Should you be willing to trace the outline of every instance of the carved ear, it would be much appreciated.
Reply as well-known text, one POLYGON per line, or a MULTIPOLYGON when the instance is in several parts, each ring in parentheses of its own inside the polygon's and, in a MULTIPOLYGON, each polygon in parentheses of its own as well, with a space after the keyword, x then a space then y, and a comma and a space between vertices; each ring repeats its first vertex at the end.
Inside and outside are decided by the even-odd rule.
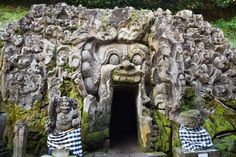
POLYGON ((73 119, 77 118, 79 116, 79 112, 78 112, 77 108, 73 110, 73 119))
POLYGON ((56 114, 61 112, 61 108, 59 106, 55 106, 55 112, 56 114))
POLYGON ((52 97, 50 104, 49 102, 48 110, 48 114, 49 118, 54 118, 55 116, 55 111, 57 110, 55 110, 58 103, 58 97, 54 96, 55 97, 52 97))
POLYGON ((76 109, 78 106, 78 104, 76 100, 74 99, 69 98, 69 102, 73 108, 74 109, 76 109))

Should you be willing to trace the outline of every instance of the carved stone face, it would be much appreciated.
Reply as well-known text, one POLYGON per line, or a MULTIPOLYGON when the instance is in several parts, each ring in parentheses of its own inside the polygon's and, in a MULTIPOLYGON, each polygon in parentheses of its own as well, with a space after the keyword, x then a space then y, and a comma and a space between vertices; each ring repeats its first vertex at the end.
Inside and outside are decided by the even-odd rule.
POLYGON ((42 91, 44 89, 44 85, 43 81, 44 73, 42 66, 39 64, 37 62, 32 56, 28 55, 22 56, 24 55, 20 55, 20 56, 13 58, 11 64, 12 71, 15 71, 11 73, 13 74, 6 75, 5 78, 8 81, 6 91, 11 93, 10 97, 8 98, 12 101, 16 101, 19 102, 21 107, 30 108, 31 108, 32 104, 33 101, 38 98, 42 97, 41 89, 42 91))
POLYGON ((164 41, 160 42, 160 50, 161 54, 166 55, 164 56, 169 56, 171 53, 171 46, 168 41, 164 41))
POLYGON ((69 102, 65 100, 61 100, 63 101, 57 106, 56 110, 58 113, 57 112, 56 123, 56 129, 58 129, 64 131, 68 130, 72 128, 73 113, 73 109, 70 106, 69 102))
POLYGON ((187 111, 183 112, 180 114, 182 119, 182 120, 181 124, 187 127, 192 128, 193 128, 203 125, 204 121, 204 120, 199 110, 192 109, 192 110, 187 111))
POLYGON ((145 45, 139 44, 111 44, 107 45, 104 45, 100 47, 98 51, 101 55, 100 56, 103 61, 103 66, 111 67, 112 74, 112 81, 118 84, 122 83, 123 84, 135 84, 140 82, 143 74, 146 69, 145 65, 145 61, 147 60, 148 49, 145 45))
POLYGON ((78 118, 78 113, 77 106, 66 97, 61 97, 60 100, 56 106, 56 114, 57 112, 56 119, 56 126, 55 131, 58 132, 66 131, 74 127, 78 126, 79 125, 74 122, 79 123, 78 118))

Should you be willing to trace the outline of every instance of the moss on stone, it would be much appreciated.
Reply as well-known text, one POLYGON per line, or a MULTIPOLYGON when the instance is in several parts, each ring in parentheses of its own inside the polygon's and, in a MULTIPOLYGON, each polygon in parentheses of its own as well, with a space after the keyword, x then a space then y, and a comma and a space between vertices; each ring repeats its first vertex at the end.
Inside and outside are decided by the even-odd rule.
POLYGON ((229 107, 236 110, 236 97, 235 99, 231 99, 224 101, 224 104, 229 107))
POLYGON ((14 127, 17 122, 22 121, 28 125, 28 130, 27 149, 27 153, 38 154, 43 151, 46 151, 46 144, 47 134, 45 130, 45 126, 47 121, 47 107, 48 103, 47 99, 45 99, 37 102, 33 105, 32 109, 28 110, 20 107, 15 103, 8 102, 4 102, 3 109, 8 115, 8 120, 6 129, 6 133, 4 138, 7 142, 7 146, 10 151, 13 147, 13 139, 14 135, 13 133, 14 127))
POLYGON ((71 73, 75 71, 76 70, 72 68, 68 65, 70 64, 67 64, 62 68, 69 73, 71 73))
POLYGON ((56 61, 57 63, 57 46, 54 47, 54 48, 52 57, 50 61, 47 65, 46 68, 47 71, 51 71, 52 70, 57 66, 56 61))
POLYGON ((210 117, 206 119, 204 126, 208 131, 210 133, 211 137, 214 137, 213 142, 217 149, 221 150, 221 155, 224 157, 228 157, 236 155, 236 135, 232 135, 234 134, 232 133, 236 131, 236 114, 233 110, 228 108, 220 103, 220 102, 215 100, 215 99, 210 98, 212 99, 206 99, 206 104, 205 108, 210 108, 210 107, 215 109, 215 113, 209 116, 210 117), (223 134, 223 137, 219 137, 222 136, 223 134))
POLYGON ((206 100, 206 108, 207 108, 211 107, 215 109, 215 113, 209 116, 209 118, 207 118, 204 125, 205 127, 209 132, 212 137, 216 134, 223 131, 230 130, 236 130, 236 113, 234 112, 230 109, 223 106, 218 102, 213 99, 211 100, 206 100))
POLYGON ((79 94, 81 93, 79 89, 78 85, 77 85, 72 81, 74 80, 67 79, 63 81, 61 86, 60 87, 61 95, 63 96, 67 96, 71 98, 76 99, 79 104, 79 110, 82 111, 83 105, 83 97, 79 94))
POLYGON ((172 148, 179 147, 181 146, 181 142, 179 136, 179 128, 180 128, 179 124, 173 122, 171 123, 172 127, 172 148))
POLYGON ((236 135, 229 135, 231 136, 227 136, 219 139, 215 139, 213 142, 215 143, 216 148, 220 150, 221 151, 221 155, 224 157, 233 156, 231 155, 236 155, 236 135))
POLYGON ((129 15, 131 19, 131 21, 137 21, 139 16, 138 15, 138 11, 136 10, 132 10, 129 15))
POLYGON ((85 137, 84 138, 84 149, 89 150, 96 150, 98 148, 103 148, 103 147, 105 140, 109 138, 109 130, 107 127, 106 129, 99 131, 91 132, 87 132, 85 137))
POLYGON ((193 87, 189 86, 188 87, 187 85, 186 90, 184 94, 184 100, 181 106, 181 111, 187 111, 191 109, 196 109, 197 107, 195 101, 196 97, 195 96, 195 92, 193 87))
POLYGON ((84 112, 82 114, 81 131, 81 138, 83 139, 83 143, 85 146, 87 142, 86 139, 87 135, 88 131, 87 133, 88 127, 88 122, 87 124, 88 120, 88 113, 84 112))
POLYGON ((155 144, 155 150, 158 151, 162 151, 166 152, 170 149, 171 135, 171 123, 166 116, 162 113, 156 110, 153 115, 154 121, 156 124, 158 128, 158 134, 157 138, 158 138, 156 143, 155 144))

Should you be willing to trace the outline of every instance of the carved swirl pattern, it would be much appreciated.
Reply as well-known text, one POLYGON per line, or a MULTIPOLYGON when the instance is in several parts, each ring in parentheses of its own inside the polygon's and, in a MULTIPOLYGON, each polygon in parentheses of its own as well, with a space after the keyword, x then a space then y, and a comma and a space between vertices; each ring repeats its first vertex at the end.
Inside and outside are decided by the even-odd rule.
MULTIPOLYGON (((64 3, 60 3, 55 5, 33 5, 28 14, 16 23, 10 24, 6 29, 2 36, 4 43, 2 50, 3 58, 3 64, 1 70, 2 76, 2 94, 5 100, 16 101, 21 107, 30 108, 36 100, 40 100, 48 89, 49 95, 60 95, 60 87, 64 79, 71 79, 78 87, 84 99, 89 93, 96 96, 99 92, 99 86, 101 79, 101 72, 102 60, 100 54, 95 51, 98 46, 115 42, 128 44, 141 43, 147 46, 150 52, 147 57, 151 62, 144 66, 150 66, 151 71, 144 74, 146 84, 150 85, 150 89, 148 95, 151 100, 151 104, 163 111, 168 115, 175 113, 180 107, 182 97, 185 92, 187 86, 194 86, 199 96, 205 93, 215 96, 220 99, 231 99, 236 97, 236 53, 230 48, 229 44, 222 31, 211 26, 201 15, 195 14, 188 10, 179 11, 173 16, 170 11, 159 9, 155 11, 145 10, 136 10, 132 7, 109 9, 90 9, 80 6, 70 6, 64 3)), ((145 57, 138 53, 132 54, 131 52, 132 57, 131 62, 136 65, 140 65, 145 57)), ((115 65, 120 64, 120 57, 114 52, 109 56, 108 63, 115 65)))

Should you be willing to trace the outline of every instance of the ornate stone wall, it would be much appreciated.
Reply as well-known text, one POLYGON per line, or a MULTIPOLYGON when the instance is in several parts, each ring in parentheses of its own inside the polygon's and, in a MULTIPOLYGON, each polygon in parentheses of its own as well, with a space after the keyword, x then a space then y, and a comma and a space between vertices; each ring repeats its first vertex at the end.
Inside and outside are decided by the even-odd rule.
POLYGON ((113 92, 113 86, 119 86, 126 87, 131 85, 136 87, 138 92, 136 100, 138 119, 139 140, 142 148, 146 151, 160 151, 171 152, 172 147, 177 146, 176 136, 178 127, 174 123, 178 118, 179 112, 184 109, 196 108, 215 109, 215 115, 206 121, 207 128, 212 130, 211 135, 217 139, 217 135, 225 136, 225 131, 236 138, 233 134, 236 129, 235 121, 236 97, 236 53, 230 46, 222 31, 213 27, 198 14, 194 14, 188 10, 179 11, 173 16, 169 10, 156 9, 156 11, 146 10, 137 10, 131 7, 108 9, 88 9, 81 6, 76 7, 61 3, 54 5, 34 5, 26 16, 17 22, 9 25, 1 37, 4 43, 2 50, 1 79, 1 88, 3 107, 11 115, 15 108, 23 112, 22 116, 13 118, 10 122, 14 123, 19 119, 24 119, 31 124, 32 118, 29 113, 34 113, 34 109, 43 111, 38 117, 44 119, 29 127, 29 131, 42 132, 46 117, 45 109, 52 96, 67 96, 75 98, 81 103, 83 138, 84 144, 90 148, 103 147, 104 142, 109 138, 109 126, 113 92), (227 121, 229 125, 218 130, 218 125, 227 121), (221 115, 221 120, 214 118, 221 115))

